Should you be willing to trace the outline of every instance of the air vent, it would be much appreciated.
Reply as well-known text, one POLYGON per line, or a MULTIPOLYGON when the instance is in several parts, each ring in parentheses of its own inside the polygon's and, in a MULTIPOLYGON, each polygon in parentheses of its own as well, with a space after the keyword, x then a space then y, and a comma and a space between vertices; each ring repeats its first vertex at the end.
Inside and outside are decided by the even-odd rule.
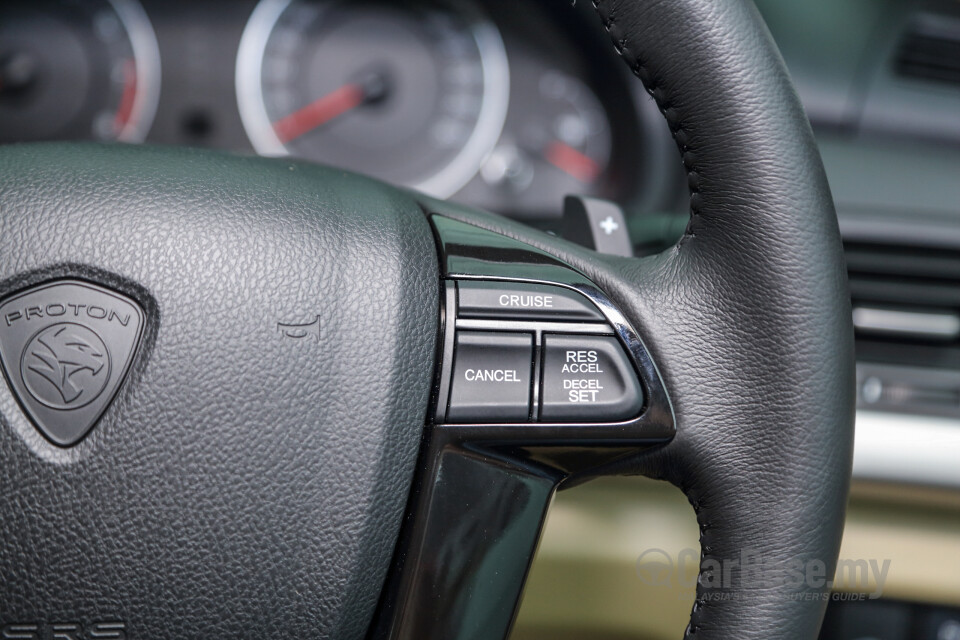
POLYGON ((847 242, 845 246, 852 300, 858 364, 858 403, 861 408, 909 413, 960 417, 960 250, 924 248, 887 244, 847 242))
POLYGON ((899 75, 960 85, 960 15, 951 15, 924 12, 918 15, 910 24, 900 44, 894 62, 894 68, 899 75))
POLYGON ((960 369, 960 251, 953 249, 931 249, 882 244, 848 242, 845 247, 848 266, 859 355, 894 363, 914 365, 920 364, 960 369))

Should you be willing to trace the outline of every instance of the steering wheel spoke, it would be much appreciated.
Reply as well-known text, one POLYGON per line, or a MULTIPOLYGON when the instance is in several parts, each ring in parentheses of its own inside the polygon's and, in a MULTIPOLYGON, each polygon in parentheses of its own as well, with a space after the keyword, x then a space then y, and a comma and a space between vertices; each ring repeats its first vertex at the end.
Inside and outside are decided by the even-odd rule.
MULTIPOLYGON (((547 251, 438 212, 430 216, 439 244, 443 288, 442 352, 434 397, 434 422, 427 429, 408 521, 381 606, 377 634, 393 638, 473 638, 481 620, 484 637, 503 638, 509 630, 550 499, 564 480, 589 478, 590 470, 633 452, 668 442, 676 432, 672 407, 658 371, 638 333, 597 284, 547 251)), ((442 212, 446 204, 427 204, 442 212)))

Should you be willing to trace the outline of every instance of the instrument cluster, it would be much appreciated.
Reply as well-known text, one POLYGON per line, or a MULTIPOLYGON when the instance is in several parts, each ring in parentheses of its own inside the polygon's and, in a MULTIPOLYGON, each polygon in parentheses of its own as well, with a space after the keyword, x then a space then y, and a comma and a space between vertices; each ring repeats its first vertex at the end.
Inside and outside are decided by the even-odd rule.
POLYGON ((0 4, 0 143, 49 140, 90 140, 199 146, 319 162, 367 174, 433 195, 530 219, 557 217, 565 194, 597 196, 628 204, 665 187, 650 175, 665 137, 650 103, 626 71, 610 63, 613 50, 589 9, 537 0, 337 0, 12 0, 0 4))

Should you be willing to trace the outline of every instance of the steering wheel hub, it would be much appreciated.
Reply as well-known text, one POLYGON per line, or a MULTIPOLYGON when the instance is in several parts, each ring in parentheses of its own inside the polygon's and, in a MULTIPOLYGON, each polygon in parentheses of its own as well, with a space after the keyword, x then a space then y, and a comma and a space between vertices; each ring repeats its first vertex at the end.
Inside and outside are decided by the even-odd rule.
POLYGON ((412 198, 364 178, 306 165, 166 149, 44 145, 6 148, 0 159, 0 354, 9 386, 0 384, 0 409, 7 427, 0 441, 0 568, 3 623, 87 618, 124 621, 132 634, 173 637, 243 635, 269 610, 287 611, 272 627, 283 637, 347 637, 367 625, 387 571, 406 503, 432 384, 439 301, 437 253, 428 222, 412 198))

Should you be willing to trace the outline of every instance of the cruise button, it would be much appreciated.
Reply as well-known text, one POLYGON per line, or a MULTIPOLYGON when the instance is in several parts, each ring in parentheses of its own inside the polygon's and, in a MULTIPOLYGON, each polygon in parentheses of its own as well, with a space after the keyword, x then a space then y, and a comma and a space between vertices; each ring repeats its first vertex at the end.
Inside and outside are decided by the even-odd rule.
POLYGON ((533 340, 531 334, 457 331, 450 402, 446 420, 453 423, 476 422, 527 422, 530 411, 531 383, 533 359, 533 340))
POLYGON ((460 281, 458 285, 459 293, 459 317, 559 321, 603 321, 604 317, 595 306, 577 292, 560 287, 534 284, 472 281, 460 281))
POLYGON ((540 419, 545 422, 611 422, 631 419, 638 416, 643 406, 643 393, 632 364, 615 337, 559 335, 549 334, 544 336, 543 380, 540 419))

